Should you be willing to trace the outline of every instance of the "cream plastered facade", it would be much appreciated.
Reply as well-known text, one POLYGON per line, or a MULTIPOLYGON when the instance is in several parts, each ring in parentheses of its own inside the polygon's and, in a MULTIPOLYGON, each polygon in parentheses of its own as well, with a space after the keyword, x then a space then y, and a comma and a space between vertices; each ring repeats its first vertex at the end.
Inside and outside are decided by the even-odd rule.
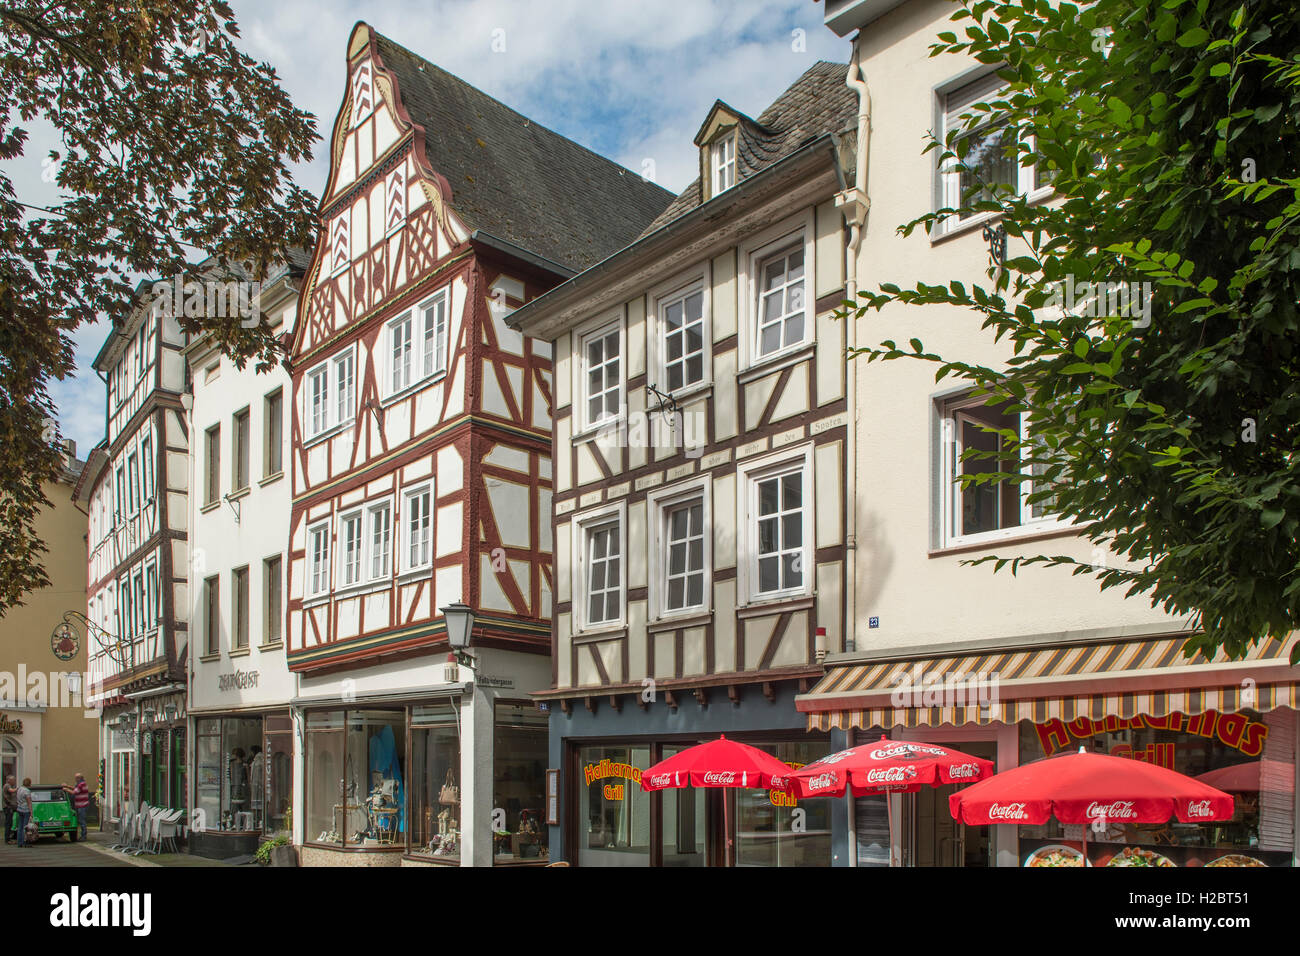
MULTIPOLYGON (((988 566, 963 566, 962 561, 984 556, 1066 555, 1091 563, 1118 561, 1056 523, 1029 524, 995 538, 951 547, 941 529, 945 432, 939 405, 962 389, 951 377, 935 382, 936 365, 916 360, 849 364, 857 378, 856 475, 849 475, 856 515, 855 643, 858 652, 1013 639, 1067 642, 1092 636, 1132 636, 1180 631, 1187 625, 1152 608, 1144 597, 1125 598, 1121 587, 1101 593, 1096 579, 1060 568, 1022 568, 1016 577, 988 566)), ((871 201, 856 265, 859 289, 876 289, 886 281, 913 288, 917 282, 988 286, 989 247, 979 221, 934 239, 920 228, 904 239, 896 229, 937 207, 936 153, 922 154, 929 130, 938 128, 940 93, 987 70, 972 59, 928 54, 940 31, 960 28, 947 23, 955 6, 935 0, 920 0, 898 6, 867 25, 857 37, 858 52, 872 100, 866 191, 871 201)), ((971 362, 1004 364, 1011 352, 981 328, 982 314, 936 306, 895 305, 857 320, 855 336, 860 347, 919 338, 928 351, 971 362)), ((1007 248, 1008 259, 1024 252, 1014 239, 1007 248)))

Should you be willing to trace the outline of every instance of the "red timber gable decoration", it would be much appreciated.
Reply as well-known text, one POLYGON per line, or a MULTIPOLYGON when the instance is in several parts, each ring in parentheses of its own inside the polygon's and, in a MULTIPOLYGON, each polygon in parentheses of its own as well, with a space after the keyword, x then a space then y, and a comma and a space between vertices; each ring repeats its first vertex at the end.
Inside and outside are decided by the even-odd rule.
POLYGON ((332 135, 330 173, 321 209, 320 236, 304 286, 290 352, 293 393, 291 433, 292 503, 287 625, 289 665, 297 672, 371 663, 382 657, 446 651, 442 606, 462 600, 477 610, 476 643, 539 653, 549 652, 551 595, 550 348, 507 328, 504 315, 562 278, 469 241, 472 232, 455 210, 452 189, 426 156, 424 128, 411 118, 396 73, 386 68, 375 33, 359 23, 349 43, 349 83, 332 135))

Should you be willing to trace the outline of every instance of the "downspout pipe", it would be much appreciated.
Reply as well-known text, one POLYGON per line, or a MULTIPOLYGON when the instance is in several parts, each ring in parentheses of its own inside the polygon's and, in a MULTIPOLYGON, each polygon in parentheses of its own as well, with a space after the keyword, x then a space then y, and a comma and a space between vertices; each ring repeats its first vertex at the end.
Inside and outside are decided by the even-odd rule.
MULTIPOLYGON (((860 66, 860 34, 855 39, 845 84, 858 95, 857 136, 855 146, 855 175, 852 187, 843 190, 836 197, 836 205, 841 209, 848 231, 845 268, 845 298, 855 303, 859 289, 858 264, 870 202, 866 189, 870 139, 871 98, 864 72, 860 66)), ((858 364, 848 357, 856 347, 856 316, 846 320, 845 345, 846 402, 851 415, 846 440, 846 479, 847 497, 845 539, 846 549, 846 570, 844 650, 851 635, 856 637, 857 621, 856 600, 858 583, 857 560, 857 535, 858 461, 857 442, 859 410, 857 382, 858 364)), ((848 798, 848 850, 850 866, 857 866, 856 815, 855 800, 848 798)), ((850 736, 848 744, 856 742, 850 736)))

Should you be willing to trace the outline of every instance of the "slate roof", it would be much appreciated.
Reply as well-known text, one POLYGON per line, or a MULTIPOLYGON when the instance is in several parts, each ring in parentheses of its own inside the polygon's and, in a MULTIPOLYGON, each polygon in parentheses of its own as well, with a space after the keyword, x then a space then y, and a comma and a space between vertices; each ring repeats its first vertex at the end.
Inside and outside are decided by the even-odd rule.
POLYGON ((372 29, 372 34, 382 65, 396 75, 401 98, 412 119, 424 127, 426 156, 433 168, 448 179, 453 195, 451 205, 469 226, 578 272, 634 241, 642 231, 674 198, 669 191, 540 125, 372 29))
MULTIPOLYGON (((802 145, 819 136, 829 133, 849 133, 851 139, 856 133, 858 104, 856 93, 844 82, 849 65, 821 60, 811 67, 754 120, 724 103, 716 103, 739 117, 739 139, 737 151, 737 183, 793 153, 802 145)), ((641 234, 646 235, 701 205, 701 183, 697 177, 641 234)))

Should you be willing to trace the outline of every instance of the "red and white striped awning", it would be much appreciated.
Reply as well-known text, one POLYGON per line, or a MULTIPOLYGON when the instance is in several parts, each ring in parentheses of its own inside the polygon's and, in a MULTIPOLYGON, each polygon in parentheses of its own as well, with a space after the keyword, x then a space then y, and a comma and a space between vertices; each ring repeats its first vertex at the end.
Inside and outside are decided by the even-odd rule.
POLYGON ((1299 637, 1267 640, 1250 649, 1243 659, 1232 661, 1221 652, 1208 660, 1199 650, 1191 659, 1183 655, 1187 635, 981 651, 964 654, 859 659, 830 665, 825 676, 810 692, 795 699, 798 710, 807 713, 809 730, 1007 723, 1061 719, 1150 716, 1248 710, 1264 713, 1279 707, 1300 709, 1300 668, 1290 667, 1289 654, 1299 637))

